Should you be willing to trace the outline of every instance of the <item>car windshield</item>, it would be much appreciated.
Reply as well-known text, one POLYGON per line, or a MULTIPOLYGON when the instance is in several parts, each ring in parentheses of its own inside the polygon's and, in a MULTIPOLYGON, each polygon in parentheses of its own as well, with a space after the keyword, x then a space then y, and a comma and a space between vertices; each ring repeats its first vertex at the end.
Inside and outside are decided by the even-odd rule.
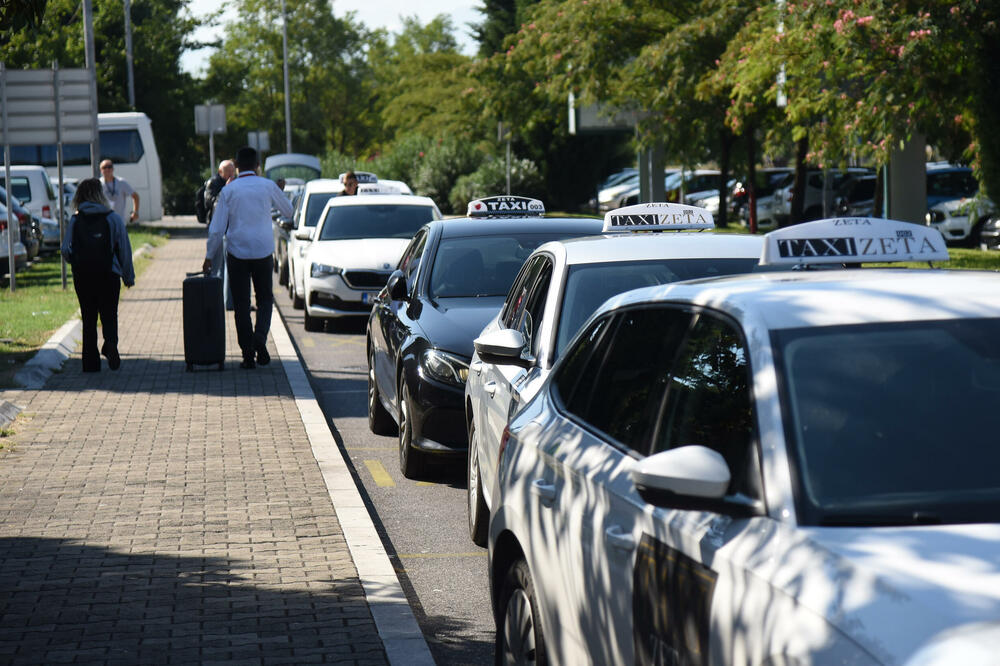
POLYGON ((858 325, 787 330, 774 333, 787 433, 799 472, 792 475, 798 485, 797 499, 801 524, 840 525, 891 525, 927 523, 1000 522, 1000 448, 996 442, 995 410, 1000 398, 1000 319, 990 318, 858 325))
POLYGON ((328 201, 336 195, 335 193, 312 193, 309 198, 307 204, 304 223, 306 227, 315 227, 328 201))
POLYGON ((573 265, 569 268, 559 320, 556 343, 556 359, 560 356, 579 329, 591 314, 608 298, 632 289, 684 280, 703 278, 751 272, 759 265, 759 258, 748 258, 708 259, 699 258, 638 261, 573 265))
POLYGON ((543 243, 573 235, 564 233, 528 233, 504 235, 443 238, 439 246, 434 259, 428 290, 430 299, 459 297, 505 296, 524 262, 534 249, 543 243))
POLYGON ((978 191, 978 182, 970 171, 960 170, 927 174, 927 196, 943 199, 954 199, 975 196, 978 191))
POLYGON ((398 204, 378 204, 334 206, 329 208, 320 231, 319 240, 334 240, 372 238, 398 238, 409 239, 425 224, 435 219, 433 207, 428 205, 398 204))

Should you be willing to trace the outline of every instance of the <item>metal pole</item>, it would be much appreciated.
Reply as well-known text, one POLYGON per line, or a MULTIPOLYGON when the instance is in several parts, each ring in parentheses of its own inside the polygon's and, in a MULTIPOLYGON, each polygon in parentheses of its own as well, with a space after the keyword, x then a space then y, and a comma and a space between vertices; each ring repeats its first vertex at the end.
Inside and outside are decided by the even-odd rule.
POLYGON ((95 139, 91 143, 91 158, 92 174, 95 178, 99 177, 99 137, 97 133, 98 124, 97 117, 97 97, 96 64, 93 23, 92 0, 82 0, 84 19, 85 63, 90 75, 90 100, 93 117, 92 122, 95 139))
MULTIPOLYGON (((10 199, 12 192, 10 168, 11 160, 8 129, 8 107, 6 93, 6 84, 7 76, 5 64, 0 61, 0 102, 2 102, 2 126, 3 134, 5 182, 8 195, 8 204, 11 204, 10 199)), ((11 292, 16 291, 16 283, 15 274, 16 268, 14 242, 14 225, 19 224, 12 205, 7 205, 7 234, 9 281, 9 288, 11 292)))
POLYGON ((209 131, 209 140, 210 162, 210 167, 209 171, 210 175, 214 173, 216 169, 215 162, 214 135, 214 129, 211 122, 211 112, 209 111, 210 124, 209 131))
POLYGON ((288 59, 288 46, 287 17, 285 0, 281 0, 281 5, 283 32, 283 65, 284 87, 285 120, 286 138, 286 152, 291 154, 292 150, 290 103, 290 93, 288 59))
POLYGON ((506 194, 511 195, 511 142, 509 138, 506 143, 506 194))
POLYGON ((61 131, 60 92, 58 63, 53 61, 54 99, 54 107, 56 119, 57 152, 58 198, 58 217, 60 248, 61 278, 63 291, 68 288, 66 262, 61 250, 63 244, 65 229, 65 205, 63 163, 63 141, 61 131))
POLYGON ((127 71, 128 93, 129 106, 131 110, 135 110, 135 97, 134 84, 133 63, 132 32, 130 14, 131 0, 124 0, 125 26, 125 37, 126 53, 127 71))

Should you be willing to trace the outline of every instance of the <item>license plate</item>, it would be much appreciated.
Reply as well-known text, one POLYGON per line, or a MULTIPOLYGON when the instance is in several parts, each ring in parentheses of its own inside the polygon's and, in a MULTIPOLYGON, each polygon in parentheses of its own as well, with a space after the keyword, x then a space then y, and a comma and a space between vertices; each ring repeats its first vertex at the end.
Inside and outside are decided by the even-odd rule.
POLYGON ((367 292, 363 293, 361 299, 363 304, 369 304, 373 302, 377 297, 377 293, 372 293, 367 292))

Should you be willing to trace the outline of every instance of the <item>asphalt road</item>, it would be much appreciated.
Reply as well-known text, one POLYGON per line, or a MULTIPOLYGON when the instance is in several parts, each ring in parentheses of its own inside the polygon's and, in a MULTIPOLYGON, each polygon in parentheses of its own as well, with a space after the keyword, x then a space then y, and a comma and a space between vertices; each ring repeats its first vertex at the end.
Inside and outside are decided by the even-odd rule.
POLYGON ((397 438, 373 435, 367 427, 367 364, 365 354, 365 318, 332 332, 306 333, 303 327, 303 310, 293 310, 287 291, 275 281, 275 299, 311 379, 314 392, 340 446, 346 451, 385 546, 438 665, 492 663, 495 633, 488 592, 486 550, 474 545, 468 535, 464 459, 437 466, 426 479, 415 481, 404 478, 399 470, 397 438))

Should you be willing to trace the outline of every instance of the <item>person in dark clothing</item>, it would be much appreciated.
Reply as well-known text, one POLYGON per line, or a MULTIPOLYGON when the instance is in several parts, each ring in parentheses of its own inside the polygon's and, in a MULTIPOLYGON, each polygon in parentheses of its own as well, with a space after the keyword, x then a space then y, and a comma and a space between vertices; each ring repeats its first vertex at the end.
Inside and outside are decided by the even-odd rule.
POLYGON ((75 212, 69 221, 61 250, 72 269, 74 287, 80 307, 82 323, 82 364, 84 372, 99 372, 101 363, 97 343, 97 321, 100 317, 104 341, 100 351, 107 359, 109 368, 116 371, 122 364, 118 349, 118 304, 122 280, 128 288, 134 285, 135 279, 131 247, 124 220, 109 207, 104 195, 102 182, 94 177, 79 182, 73 201, 75 212))
POLYGON ((340 196, 353 196, 357 194, 358 186, 359 182, 356 174, 353 170, 349 170, 344 174, 343 179, 344 189, 340 196))

